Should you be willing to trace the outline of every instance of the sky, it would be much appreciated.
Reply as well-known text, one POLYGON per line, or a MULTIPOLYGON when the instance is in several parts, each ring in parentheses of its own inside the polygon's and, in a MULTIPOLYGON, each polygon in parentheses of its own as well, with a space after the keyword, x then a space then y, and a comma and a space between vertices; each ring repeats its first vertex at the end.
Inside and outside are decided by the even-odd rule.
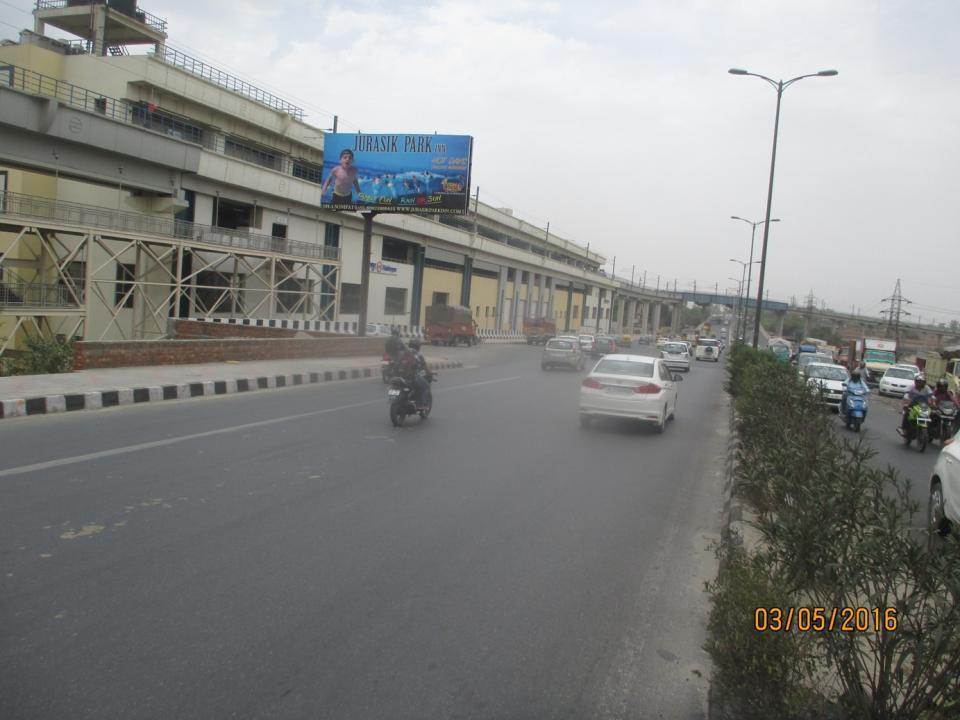
MULTIPOLYGON (((757 221, 765 217, 776 100, 776 91, 761 79, 729 75, 731 66, 783 80, 824 69, 838 69, 838 77, 802 79, 785 90, 782 100, 772 212, 765 285, 771 299, 804 301, 811 292, 817 305, 877 316, 899 279, 914 320, 960 321, 958 230, 960 226, 960 4, 952 0, 710 0, 560 2, 533 0, 339 1, 151 0, 141 7, 169 21, 170 45, 240 75, 306 108, 308 122, 327 129, 336 113, 341 131, 434 132, 474 136, 473 186, 482 201, 504 208, 604 254, 622 277, 646 272, 646 283, 693 289, 733 288, 750 251, 751 227, 730 218, 731 214, 757 221)), ((0 0, 0 37, 14 37, 16 28, 31 25, 29 0, 0 0)), ((759 260, 762 227, 757 232, 754 257, 759 260)))

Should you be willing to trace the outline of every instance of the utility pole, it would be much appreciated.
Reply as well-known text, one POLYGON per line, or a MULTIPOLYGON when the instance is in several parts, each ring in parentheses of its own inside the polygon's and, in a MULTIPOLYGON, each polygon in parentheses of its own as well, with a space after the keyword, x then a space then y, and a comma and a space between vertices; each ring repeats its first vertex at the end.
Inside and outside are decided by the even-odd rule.
POLYGON ((888 325, 888 334, 892 333, 899 348, 900 340, 901 318, 904 316, 911 316, 910 312, 903 309, 903 303, 912 304, 912 301, 903 297, 901 290, 901 281, 898 277, 893 295, 881 301, 890 303, 890 309, 881 311, 881 315, 887 315, 888 325))

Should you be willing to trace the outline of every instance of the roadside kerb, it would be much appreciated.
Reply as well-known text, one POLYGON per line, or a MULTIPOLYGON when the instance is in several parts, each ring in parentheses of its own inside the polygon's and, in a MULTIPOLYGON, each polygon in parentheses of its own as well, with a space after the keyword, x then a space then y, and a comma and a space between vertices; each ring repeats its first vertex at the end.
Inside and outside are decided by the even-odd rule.
MULTIPOLYGON (((0 400, 0 419, 98 409, 167 400, 179 400, 273 389, 280 389, 302 385, 372 378, 381 375, 376 367, 334 369, 321 371, 217 380, 206 380, 184 384, 171 384, 129 388, 125 387, 70 394, 62 394, 0 400)), ((461 361, 427 362, 430 370, 453 369, 464 367, 461 361)))

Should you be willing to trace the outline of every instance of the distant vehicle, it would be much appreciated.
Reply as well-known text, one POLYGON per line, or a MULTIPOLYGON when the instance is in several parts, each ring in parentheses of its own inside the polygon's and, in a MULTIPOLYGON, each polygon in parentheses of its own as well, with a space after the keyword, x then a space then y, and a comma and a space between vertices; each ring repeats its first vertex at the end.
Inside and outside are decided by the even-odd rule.
POLYGON ((807 384, 821 390, 824 403, 833 408, 839 410, 843 392, 850 377, 847 368, 841 365, 822 363, 808 363, 806 367, 807 384))
POLYGON ((798 347, 797 351, 798 355, 803 354, 815 354, 818 352, 818 348, 815 344, 807 343, 801 343, 798 347))
POLYGON ((595 342, 595 335, 581 334, 579 337, 581 351, 587 354, 592 354, 595 342))
POLYGON ((368 323, 366 326, 366 336, 371 337, 385 337, 391 335, 391 326, 383 323, 368 323))
POLYGON ((461 306, 447 305, 433 305, 426 308, 426 324, 425 337, 426 341, 434 345, 447 345, 451 346, 461 343, 474 346, 478 341, 476 326, 469 308, 461 306))
POLYGON ((674 370, 681 370, 689 372, 691 367, 690 362, 689 344, 682 342, 666 343, 661 349, 661 357, 669 369, 674 370))
POLYGON ((915 376, 921 374, 919 366, 912 364, 903 363, 899 363, 893 366, 893 367, 897 369, 905 369, 911 371, 915 376))
POLYGON ((575 370, 583 370, 585 361, 577 338, 555 338, 546 342, 541 359, 541 369, 546 370, 557 367, 564 367, 575 370))
POLYGON ((803 353, 798 355, 797 364, 798 372, 801 377, 805 377, 807 365, 816 363, 834 365, 832 357, 823 354, 807 353, 803 353))
POLYGON ((661 347, 668 342, 669 342, 669 338, 665 337, 657 337, 656 342, 656 347, 660 348, 661 347))
POLYGON ((581 425, 586 427, 594 417, 615 417, 636 419, 653 424, 660 433, 664 431, 667 421, 675 416, 679 382, 683 380, 682 376, 672 374, 662 359, 648 356, 625 354, 612 354, 601 359, 581 384, 579 408, 581 425))
POLYGON ((946 445, 941 451, 933 470, 929 490, 928 518, 932 533, 931 540, 950 533, 954 525, 960 523, 960 445, 955 436, 954 441, 946 445))
POLYGON ((617 346, 627 348, 632 347, 633 341, 633 337, 628 334, 623 334, 617 342, 617 346))
POLYGON ((697 361, 704 360, 711 360, 715 362, 719 361, 720 355, 722 349, 718 340, 710 338, 700 338, 697 342, 695 353, 695 358, 697 361))
POLYGON ((939 379, 943 377, 947 378, 950 391, 957 392, 960 387, 960 358, 954 356, 955 350, 945 357, 939 353, 935 352, 927 353, 924 358, 924 366, 923 373, 928 382, 933 384, 939 379))
POLYGON ((897 361, 896 354, 897 346, 895 341, 870 338, 864 338, 862 359, 866 366, 868 373, 867 382, 876 385, 887 369, 895 365, 897 361))
POLYGON ((790 347, 789 345, 780 343, 774 343, 769 345, 768 344, 768 349, 773 353, 778 360, 785 363, 789 363, 791 358, 790 347))
POLYGON ((901 397, 913 386, 916 375, 911 369, 896 366, 888 369, 880 379, 878 385, 878 391, 880 395, 884 395, 901 397))
POLYGON ((546 344, 548 340, 556 336, 556 324, 553 320, 543 319, 526 318, 523 322, 523 331, 526 337, 527 344, 535 344, 537 345, 546 344))
POLYGON ((617 351, 616 341, 612 337, 606 336, 597 336, 594 341, 592 352, 594 356, 606 355, 618 352, 617 351))

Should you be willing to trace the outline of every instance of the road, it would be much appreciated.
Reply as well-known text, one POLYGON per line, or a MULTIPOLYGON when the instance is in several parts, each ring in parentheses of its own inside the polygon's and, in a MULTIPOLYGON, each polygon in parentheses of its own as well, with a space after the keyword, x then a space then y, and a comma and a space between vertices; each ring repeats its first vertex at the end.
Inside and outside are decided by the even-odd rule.
POLYGON ((468 367, 440 375, 432 418, 391 428, 382 385, 369 380, 76 414, 4 420, 0 440, 0 713, 3 718, 591 718, 704 718, 709 670, 702 648, 707 612, 702 584, 716 573, 710 543, 718 536, 726 423, 722 365, 697 364, 681 386, 678 417, 662 435, 628 423, 612 422, 581 430, 577 419, 578 372, 541 372, 538 349, 524 346, 485 346, 459 350, 468 367))

